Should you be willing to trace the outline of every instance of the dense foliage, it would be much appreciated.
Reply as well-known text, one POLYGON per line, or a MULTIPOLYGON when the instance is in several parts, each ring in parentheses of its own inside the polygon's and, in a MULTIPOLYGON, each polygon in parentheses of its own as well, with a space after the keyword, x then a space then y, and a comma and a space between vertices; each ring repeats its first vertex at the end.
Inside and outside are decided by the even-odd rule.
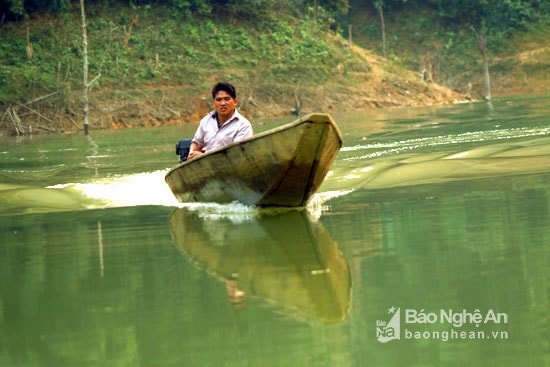
POLYGON ((550 8, 550 3, 545 0, 503 0, 499 1, 489 0, 429 0, 429 3, 437 7, 439 14, 444 20, 461 24, 470 24, 479 28, 483 27, 495 29, 498 32, 508 33, 515 29, 526 29, 531 25, 548 15, 550 8))
MULTIPOLYGON (((331 17, 338 17, 343 20, 342 15, 347 15, 350 8, 357 8, 364 3, 371 3, 375 8, 412 9, 427 6, 437 9, 441 18, 447 22, 462 24, 467 23, 478 26, 492 27, 502 31, 508 31, 512 29, 523 28, 547 16, 550 11, 550 3, 545 0, 380 0, 363 1, 359 0, 177 0, 87 0, 86 5, 106 6, 121 5, 134 7, 139 6, 167 6, 180 15, 185 16, 195 15, 204 16, 216 14, 228 14, 232 16, 240 16, 250 19, 280 12, 291 12, 295 14, 305 14, 309 12, 324 13, 331 17)), ((47 12, 58 14, 72 10, 73 6, 78 6, 78 2, 67 0, 0 0, 0 14, 3 20, 17 20, 27 18, 38 12, 47 12)))
MULTIPOLYGON (((185 17, 193 15, 203 16, 216 15, 229 15, 233 17, 256 18, 262 18, 270 14, 276 14, 282 12, 292 12, 296 15, 308 12, 311 7, 320 2, 319 0, 313 2, 305 0, 87 0, 87 6, 93 5, 98 6, 112 6, 117 5, 134 7, 145 6, 149 7, 164 6, 171 8, 177 14, 185 17)), ((0 9, 3 17, 11 20, 24 19, 39 11, 57 14, 70 11, 73 6, 78 6, 78 2, 72 5, 70 0, 0 0, 0 9)), ((322 2, 322 10, 332 16, 348 12, 348 0, 330 0, 322 2)))

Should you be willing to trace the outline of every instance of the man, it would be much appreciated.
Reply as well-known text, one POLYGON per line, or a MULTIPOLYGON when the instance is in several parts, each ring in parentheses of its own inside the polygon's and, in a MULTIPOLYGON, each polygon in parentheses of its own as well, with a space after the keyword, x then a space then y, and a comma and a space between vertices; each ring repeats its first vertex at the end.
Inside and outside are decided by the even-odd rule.
POLYGON ((236 108, 238 102, 235 87, 229 83, 221 82, 213 86, 212 93, 214 110, 204 117, 201 121, 192 140, 188 157, 191 159, 211 150, 222 147, 230 143, 252 136, 253 130, 250 122, 239 113, 236 108))

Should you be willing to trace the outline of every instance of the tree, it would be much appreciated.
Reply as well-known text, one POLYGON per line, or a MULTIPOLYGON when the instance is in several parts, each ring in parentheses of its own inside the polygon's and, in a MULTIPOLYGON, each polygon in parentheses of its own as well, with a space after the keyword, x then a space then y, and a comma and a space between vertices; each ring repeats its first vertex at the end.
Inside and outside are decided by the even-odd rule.
POLYGON ((0 0, 0 17, 4 20, 10 21, 28 18, 33 12, 43 12, 58 13, 70 10, 71 6, 70 0, 0 0))
POLYGON ((379 17, 380 23, 380 28, 382 39, 382 53, 383 57, 386 57, 386 41, 385 26, 383 8, 384 4, 384 0, 374 0, 373 4, 377 11, 379 17))
POLYGON ((84 127, 84 131, 85 135, 88 135, 88 63, 87 40, 87 36, 86 27, 87 29, 85 13, 84 0, 80 0, 81 13, 82 21, 82 28, 83 50, 83 99, 84 127))
POLYGON ((407 0, 373 0, 373 5, 377 12, 380 23, 380 29, 382 40, 382 54, 385 58, 387 55, 386 38, 386 34, 384 14, 384 8, 388 8, 392 5, 397 5, 402 4, 407 2, 407 0))
POLYGON ((516 30, 528 28, 529 24, 535 23, 539 18, 547 15, 550 7, 546 0, 502 0, 498 1, 490 0, 429 0, 432 4, 436 5, 442 18, 460 26, 468 26, 473 32, 477 47, 482 57, 484 79, 485 83, 485 98, 490 101, 491 97, 489 67, 489 49, 491 44, 495 45, 502 42, 516 30))
POLYGON ((484 98, 488 101, 492 100, 491 99, 491 87, 490 80, 489 65, 487 56, 486 34, 485 30, 478 32, 472 24, 471 28, 475 35, 477 45, 480 52, 482 56, 482 61, 484 69, 484 74, 485 94, 484 98))

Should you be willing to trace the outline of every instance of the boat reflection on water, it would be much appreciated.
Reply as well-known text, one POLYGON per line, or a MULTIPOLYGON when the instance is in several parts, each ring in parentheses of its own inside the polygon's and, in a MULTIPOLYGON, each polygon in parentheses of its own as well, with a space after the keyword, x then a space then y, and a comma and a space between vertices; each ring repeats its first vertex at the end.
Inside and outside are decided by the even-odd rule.
POLYGON ((351 293, 351 279, 348 264, 337 245, 320 223, 311 221, 306 211, 291 211, 275 214, 262 214, 241 223, 236 223, 227 218, 204 219, 184 208, 174 210, 170 217, 170 229, 176 245, 183 253, 200 267, 225 281, 229 301, 239 305, 248 297, 256 297, 274 305, 285 313, 298 318, 330 324, 344 321, 349 313, 351 293))

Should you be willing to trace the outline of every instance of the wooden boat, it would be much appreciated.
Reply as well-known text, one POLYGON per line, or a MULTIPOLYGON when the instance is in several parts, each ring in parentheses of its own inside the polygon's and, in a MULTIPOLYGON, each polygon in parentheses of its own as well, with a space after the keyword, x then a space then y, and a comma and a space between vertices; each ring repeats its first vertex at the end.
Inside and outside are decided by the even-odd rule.
MULTIPOLYGON (((305 210, 294 210, 283 212, 267 212, 248 221, 238 224, 227 218, 219 218, 212 220, 201 218, 195 213, 186 208, 180 208, 172 212, 169 219, 170 229, 175 245, 191 261, 210 275, 226 283, 227 297, 231 303, 242 303, 246 299, 254 298, 262 301, 290 317, 329 324, 342 323, 350 313, 352 285, 349 265, 338 246, 321 223, 312 221, 305 210), (242 292, 240 298, 236 299, 235 291, 242 292)), ((220 292, 220 298, 225 296, 220 292)))
POLYGON ((342 144, 342 136, 336 124, 328 114, 310 114, 293 122, 253 136, 249 138, 206 153, 196 158, 186 161, 171 169, 164 178, 175 196, 182 202, 211 202, 226 203, 237 201, 248 205, 297 207, 304 206, 322 183, 342 144))

